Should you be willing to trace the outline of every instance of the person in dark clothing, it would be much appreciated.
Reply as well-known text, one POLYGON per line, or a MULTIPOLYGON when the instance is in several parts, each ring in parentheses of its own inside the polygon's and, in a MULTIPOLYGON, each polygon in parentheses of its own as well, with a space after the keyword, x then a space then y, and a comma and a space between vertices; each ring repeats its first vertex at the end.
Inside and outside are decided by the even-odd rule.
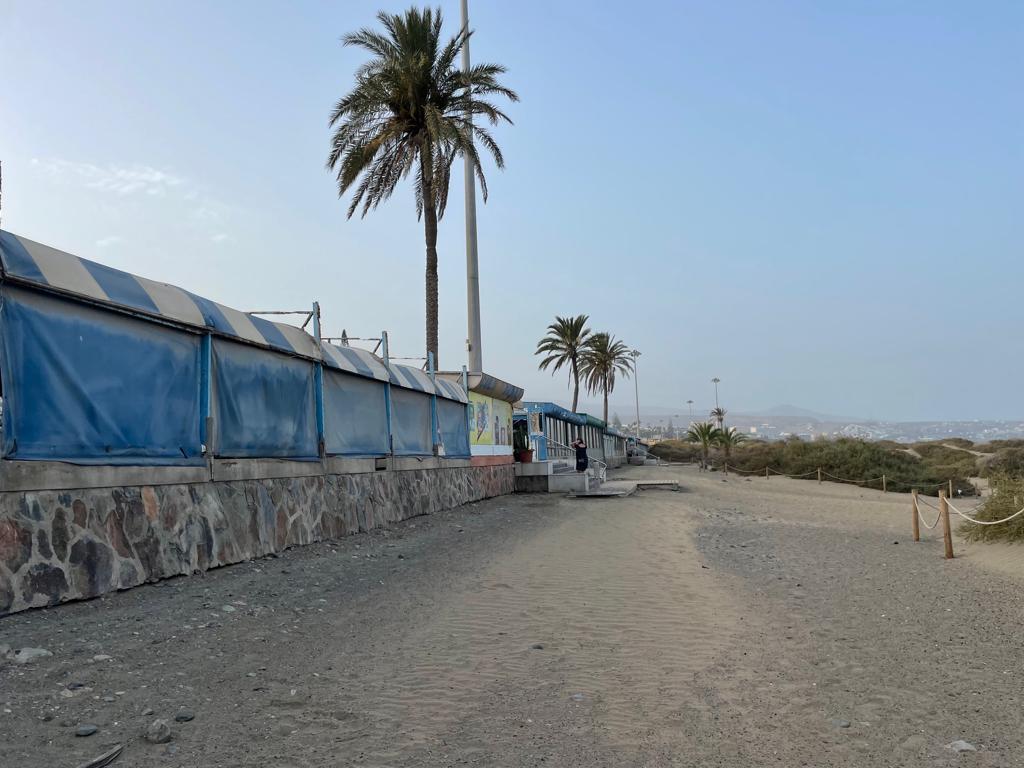
POLYGON ((589 461, 587 453, 587 446, 585 442, 582 438, 577 438, 571 445, 575 449, 576 463, 576 472, 585 472, 589 465, 589 461))

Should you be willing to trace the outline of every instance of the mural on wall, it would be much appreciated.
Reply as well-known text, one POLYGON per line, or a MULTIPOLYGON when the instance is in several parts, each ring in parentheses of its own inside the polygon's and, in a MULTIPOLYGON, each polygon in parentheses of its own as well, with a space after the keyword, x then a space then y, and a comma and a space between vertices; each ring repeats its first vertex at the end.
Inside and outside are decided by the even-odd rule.
POLYGON ((470 391, 468 412, 471 446, 505 446, 512 448, 512 404, 470 391))

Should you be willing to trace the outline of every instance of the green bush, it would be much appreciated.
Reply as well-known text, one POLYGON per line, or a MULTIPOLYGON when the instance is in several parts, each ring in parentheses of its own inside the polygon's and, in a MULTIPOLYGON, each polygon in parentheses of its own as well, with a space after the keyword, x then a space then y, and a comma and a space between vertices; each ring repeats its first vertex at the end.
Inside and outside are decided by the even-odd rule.
POLYGON ((982 477, 988 477, 1005 475, 1016 477, 1024 477, 1024 447, 1008 447, 997 450, 992 456, 983 458, 981 473, 982 477))
MULTIPOLYGON (((992 521, 1002 519, 1012 515, 1024 506, 1024 477, 1009 475, 995 475, 989 480, 993 493, 976 512, 963 511, 980 520, 992 521)), ((979 525, 964 521, 959 530, 969 541, 992 541, 996 540, 1015 541, 1024 540, 1024 514, 1008 522, 997 525, 979 525)))
POLYGON ((654 456, 664 461, 671 462, 691 462, 700 460, 700 446, 686 441, 673 439, 658 442, 650 448, 649 453, 654 456))
MULTIPOLYGON (((955 491, 972 494, 975 487, 966 479, 973 474, 973 457, 956 450, 955 462, 947 464, 933 464, 901 450, 894 450, 878 443, 849 438, 803 441, 790 440, 770 443, 747 443, 734 449, 730 465, 748 472, 762 472, 767 465, 779 473, 793 476, 806 475, 808 479, 816 479, 818 467, 827 475, 853 481, 869 481, 864 487, 882 488, 881 476, 885 474, 889 490, 903 492, 916 488, 923 493, 937 495, 939 487, 952 479, 955 491)), ((945 458, 946 453, 934 453, 945 458)))
POLYGON ((1009 448, 1020 448, 1024 447, 1024 440, 1012 439, 994 440, 987 443, 976 444, 973 449, 982 453, 995 453, 1002 449, 1009 448))

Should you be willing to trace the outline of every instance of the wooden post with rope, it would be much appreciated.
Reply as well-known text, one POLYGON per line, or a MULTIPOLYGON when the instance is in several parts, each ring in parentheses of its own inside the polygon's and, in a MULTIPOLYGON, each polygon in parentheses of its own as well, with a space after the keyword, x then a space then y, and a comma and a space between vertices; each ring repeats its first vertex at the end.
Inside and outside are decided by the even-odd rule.
POLYGON ((882 476, 882 487, 883 493, 887 493, 887 483, 886 476, 884 473, 882 476))
POLYGON ((946 559, 954 559, 951 528, 949 514, 949 508, 947 499, 946 490, 942 489, 939 493, 940 509, 940 516, 943 526, 943 530, 945 554, 946 559))
POLYGON ((822 471, 820 467, 818 467, 817 470, 817 474, 818 484, 822 483, 822 471))
POLYGON ((917 488, 912 489, 912 523, 913 539, 916 543, 920 541, 919 515, 918 494, 917 488))

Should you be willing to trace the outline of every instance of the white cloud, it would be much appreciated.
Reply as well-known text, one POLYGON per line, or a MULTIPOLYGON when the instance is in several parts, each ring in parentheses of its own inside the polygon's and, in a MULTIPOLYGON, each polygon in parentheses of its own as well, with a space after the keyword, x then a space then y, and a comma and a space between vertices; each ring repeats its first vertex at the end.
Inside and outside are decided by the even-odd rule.
POLYGON ((186 183, 184 179, 169 172, 144 165, 121 166, 115 165, 100 166, 93 164, 54 158, 42 159, 34 158, 31 163, 54 180, 64 183, 79 183, 90 189, 105 191, 124 196, 140 193, 150 195, 162 195, 173 189, 186 187, 186 183))
POLYGON ((112 235, 97 240, 95 244, 98 248, 105 248, 122 242, 124 240, 120 236, 112 235))
POLYGON ((218 233, 213 235, 210 239, 214 243, 218 244, 226 242, 233 241, 234 239, 232 236, 226 233, 218 233))

